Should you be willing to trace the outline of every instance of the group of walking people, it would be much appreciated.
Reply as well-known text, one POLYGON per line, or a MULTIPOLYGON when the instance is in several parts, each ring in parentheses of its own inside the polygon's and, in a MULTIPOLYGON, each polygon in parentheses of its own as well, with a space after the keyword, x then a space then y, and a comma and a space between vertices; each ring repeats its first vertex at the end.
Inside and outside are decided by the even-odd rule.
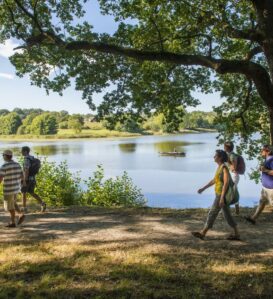
MULTIPOLYGON (((224 146, 224 150, 216 150, 214 157, 214 160, 218 166, 214 178, 207 184, 198 190, 200 194, 208 188, 214 185, 215 187, 215 198, 203 228, 199 231, 192 232, 192 235, 197 238, 204 239, 207 233, 212 227, 220 211, 222 212, 226 221, 233 231, 227 238, 229 240, 240 240, 240 234, 238 228, 238 226, 231 213, 230 206, 227 202, 227 193, 231 182, 234 189, 234 194, 236 194, 239 180, 238 165, 241 157, 233 152, 234 146, 232 142, 225 142, 224 146)), ((245 216, 244 219, 255 226, 257 219, 267 204, 273 205, 273 147, 269 145, 264 145, 261 150, 261 155, 264 160, 263 164, 260 166, 262 187, 259 204, 254 214, 252 215, 245 216)), ((236 202, 235 207, 236 214, 239 215, 239 202, 236 202)))
MULTIPOLYGON (((6 227, 13 228, 22 223, 25 219, 27 193, 36 199, 41 206, 42 213, 46 210, 46 203, 35 193, 36 181, 35 176, 36 172, 32 170, 35 161, 34 157, 30 155, 30 147, 24 146, 21 150, 23 158, 23 167, 18 163, 13 160, 13 152, 7 149, 3 153, 4 164, 0 168, 0 184, 3 180, 4 209, 10 213, 10 222, 6 227), (21 191, 23 202, 23 209, 21 210, 17 204, 17 196, 21 191), (16 223, 16 213, 19 215, 16 223)), ((212 227, 221 210, 227 222, 233 231, 228 237, 229 240, 240 240, 240 235, 237 224, 231 213, 230 206, 231 202, 227 202, 228 187, 232 186, 234 196, 237 191, 237 187, 239 180, 239 175, 243 173, 239 171, 243 161, 242 157, 234 153, 234 144, 230 141, 224 143, 224 150, 215 150, 214 160, 218 166, 214 178, 204 186, 198 190, 200 194, 208 188, 215 185, 215 198, 206 220, 204 227, 199 231, 192 232, 192 235, 197 238, 204 239, 207 233, 212 227)), ((261 195, 259 205, 253 215, 245 216, 245 220, 254 225, 257 219, 267 204, 273 205, 273 147, 269 145, 264 145, 261 150, 261 155, 264 159, 264 163, 260 166, 262 186, 261 195)), ((235 203, 235 211, 238 216, 239 213, 239 202, 235 203)))
POLYGON ((36 181, 35 174, 31 172, 33 164, 35 158, 30 155, 30 147, 24 146, 21 151, 23 158, 23 169, 18 162, 13 161, 13 154, 11 150, 5 150, 2 155, 3 155, 4 164, 0 168, 0 183, 3 182, 3 187, 4 207, 5 211, 10 212, 10 223, 5 227, 14 228, 18 225, 22 224, 25 219, 25 213, 27 209, 26 205, 27 199, 27 194, 29 194, 36 199, 41 206, 41 210, 43 213, 46 209, 46 203, 35 193, 36 181), (20 209, 17 203, 17 197, 20 192, 22 193, 23 205, 23 209, 20 209), (16 222, 16 214, 18 214, 18 218, 16 222))

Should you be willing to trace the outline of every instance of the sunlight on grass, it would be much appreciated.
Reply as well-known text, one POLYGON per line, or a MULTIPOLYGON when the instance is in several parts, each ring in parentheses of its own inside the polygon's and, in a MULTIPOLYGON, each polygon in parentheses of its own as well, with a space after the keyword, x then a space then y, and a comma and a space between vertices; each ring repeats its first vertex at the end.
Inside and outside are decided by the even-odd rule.
MULTIPOLYGON (((32 239, 32 230, 15 231, 14 234, 3 234, 3 243, 0 242, 0 298, 106 298, 239 298, 244 298, 247 294, 248 298, 267 297, 273 293, 273 278, 271 236, 268 232, 268 240, 250 248, 251 243, 228 243, 224 240, 213 239, 199 242, 192 238, 188 231, 189 225, 185 220, 192 219, 193 211, 174 211, 163 209, 108 209, 72 208, 65 217, 66 209, 62 209, 60 217, 62 223, 69 223, 68 231, 62 230, 59 222, 54 229, 51 225, 47 237, 41 234, 40 240, 32 239), (90 227, 84 229, 80 226, 75 230, 71 231, 72 222, 76 224, 78 218, 90 223, 90 227), (111 219, 114 226, 105 230, 105 223, 109 224, 111 219), (19 239, 13 238, 18 234, 19 239)), ((51 214, 35 215, 37 221, 42 225, 53 220, 51 214)), ((201 223, 206 211, 199 210, 201 223)), ((198 210, 194 210, 195 217, 198 210)), ((56 214, 60 213, 57 209, 56 214)))
POLYGON ((265 267, 263 265, 255 263, 256 264, 245 263, 239 264, 232 261, 225 264, 223 263, 217 263, 213 264, 210 268, 211 271, 216 272, 222 272, 226 274, 230 274, 235 275, 233 274, 250 273, 260 273, 264 271, 265 269, 265 267))

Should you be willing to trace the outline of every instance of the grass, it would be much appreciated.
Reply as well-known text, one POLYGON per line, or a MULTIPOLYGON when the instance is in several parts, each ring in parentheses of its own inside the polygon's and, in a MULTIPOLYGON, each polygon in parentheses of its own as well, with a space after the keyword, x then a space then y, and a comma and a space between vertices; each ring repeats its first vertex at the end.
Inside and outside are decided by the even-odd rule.
MULTIPOLYGON (((29 221, 21 231, 6 236, 2 233, 0 248, 0 298, 272 298, 273 290, 273 252, 272 222, 270 222, 270 214, 263 215, 261 221, 269 230, 258 228, 256 236, 259 246, 255 245, 249 236, 242 242, 229 242, 220 237, 204 241, 195 240, 190 235, 190 230, 202 224, 206 215, 206 210, 129 209, 75 208, 52 211, 45 215, 37 214, 28 215, 29 221)), ((215 229, 217 237, 225 230, 220 216, 215 229)), ((245 235, 251 233, 252 227, 240 223, 245 235)))
POLYGON ((95 130, 87 129, 81 130, 83 131, 79 133, 75 133, 73 130, 67 129, 60 129, 56 135, 28 135, 30 134, 22 135, 0 135, 0 140, 34 140, 32 139, 45 140, 67 139, 86 138, 91 138, 124 137, 130 137, 139 136, 142 134, 136 133, 122 132, 116 131, 112 131, 104 129, 100 130, 95 130))
MULTIPOLYGON (((75 131, 71 129, 60 129, 56 135, 33 135, 29 134, 23 135, 0 135, 0 140, 45 140, 71 139, 86 138, 103 138, 126 137, 135 137, 145 135, 170 135, 167 133, 146 131, 141 134, 139 133, 135 133, 115 131, 111 131, 106 129, 95 128, 93 129, 84 129, 79 133, 75 133, 75 131)), ((211 132, 215 132, 215 130, 207 129, 183 129, 180 133, 194 133, 211 132)))

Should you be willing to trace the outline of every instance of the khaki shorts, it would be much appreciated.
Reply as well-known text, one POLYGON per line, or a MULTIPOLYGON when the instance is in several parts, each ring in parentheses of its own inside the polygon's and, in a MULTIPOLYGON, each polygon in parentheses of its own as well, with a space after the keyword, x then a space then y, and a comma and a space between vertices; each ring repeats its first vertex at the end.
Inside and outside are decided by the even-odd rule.
POLYGON ((16 202, 17 194, 13 194, 9 195, 4 195, 4 207, 5 211, 8 211, 15 210, 16 202))
POLYGON ((273 189, 270 189, 263 187, 261 192, 260 203, 261 203, 268 205, 272 205, 273 207, 273 189))

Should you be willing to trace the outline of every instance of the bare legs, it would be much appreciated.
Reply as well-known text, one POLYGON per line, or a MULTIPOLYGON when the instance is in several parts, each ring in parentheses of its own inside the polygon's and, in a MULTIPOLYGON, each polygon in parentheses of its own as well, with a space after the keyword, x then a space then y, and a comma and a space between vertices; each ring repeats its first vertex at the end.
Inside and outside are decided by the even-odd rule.
POLYGON ((11 221, 11 223, 6 227, 16 227, 15 219, 16 215, 16 212, 19 216, 18 224, 21 224, 23 221, 25 216, 24 215, 20 210, 20 209, 16 202, 16 195, 14 198, 14 209, 9 210, 11 221))
MULTIPOLYGON (((39 195, 38 195, 35 193, 29 193, 32 197, 36 199, 37 201, 41 206, 41 211, 44 212, 46 208, 46 206, 45 202, 43 202, 39 195)), ((27 194, 28 193, 23 193, 23 206, 24 210, 26 210, 27 194)))
POLYGON ((261 201, 255 212, 252 216, 249 216, 245 217, 246 220, 251 223, 254 224, 256 223, 256 219, 257 219, 264 209, 266 205, 266 203, 262 202, 261 201))
MULTIPOLYGON (((36 194, 34 193, 29 193, 32 197, 36 199, 39 204, 42 205, 43 203, 42 199, 36 194)), ((28 193, 23 193, 23 207, 26 208, 27 194, 28 193)))

